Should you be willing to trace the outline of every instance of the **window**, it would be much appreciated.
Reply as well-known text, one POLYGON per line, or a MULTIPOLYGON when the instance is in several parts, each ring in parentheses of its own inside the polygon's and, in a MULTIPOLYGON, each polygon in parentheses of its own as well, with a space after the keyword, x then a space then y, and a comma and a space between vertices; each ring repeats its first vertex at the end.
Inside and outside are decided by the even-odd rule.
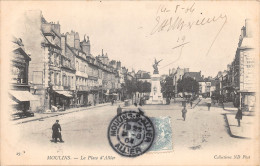
POLYGON ((53 54, 54 60, 54 65, 57 66, 57 54, 55 53, 53 54))
POLYGON ((27 83, 25 68, 25 66, 13 66, 12 69, 12 83, 23 84, 27 83))
POLYGON ((50 81, 53 85, 54 83, 54 73, 52 72, 50 72, 50 79, 51 79, 50 81))
POLYGON ((54 83, 56 86, 58 82, 57 81, 58 73, 54 73, 54 83))
POLYGON ((71 86, 71 78, 72 77, 68 76, 68 86, 71 86))
POLYGON ((50 63, 53 64, 54 64, 54 56, 55 56, 52 52, 50 55, 50 61, 51 59, 50 63))
POLYGON ((67 85, 66 80, 66 75, 64 75, 63 74, 62 79, 63 86, 66 86, 67 85))
POLYGON ((72 80, 71 87, 74 87, 74 77, 71 77, 71 82, 72 80))
POLYGON ((57 81, 58 85, 61 85, 61 82, 60 73, 57 73, 57 81))
POLYGON ((55 63, 56 66, 59 66, 60 64, 59 56, 60 55, 56 54, 55 63))

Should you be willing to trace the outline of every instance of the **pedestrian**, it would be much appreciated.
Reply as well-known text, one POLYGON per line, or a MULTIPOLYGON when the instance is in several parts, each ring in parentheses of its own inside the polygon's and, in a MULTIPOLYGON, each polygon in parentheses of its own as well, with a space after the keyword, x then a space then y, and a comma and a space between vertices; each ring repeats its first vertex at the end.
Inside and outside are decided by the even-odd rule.
POLYGON ((112 106, 114 104, 114 100, 112 98, 111 102, 112 106))
POLYGON ((142 98, 140 98, 139 105, 142 106, 142 98))
POLYGON ((52 134, 52 138, 53 138, 55 143, 57 143, 57 138, 59 138, 60 142, 65 142, 62 140, 61 131, 61 127, 59 123, 59 120, 56 120, 56 123, 53 124, 52 129, 53 133, 52 134))
POLYGON ((207 103, 208 109, 208 111, 210 111, 211 103, 207 103))
POLYGON ((184 122, 186 118, 186 116, 187 110, 185 105, 182 110, 182 115, 184 122))
POLYGON ((243 110, 239 109, 238 110, 235 117, 237 119, 238 123, 238 127, 240 127, 240 120, 242 120, 242 111, 243 110))
POLYGON ((117 109, 117 115, 121 114, 122 112, 122 107, 121 109, 120 104, 117 109))
POLYGON ((190 100, 190 105, 192 109, 193 102, 194 101, 190 100))

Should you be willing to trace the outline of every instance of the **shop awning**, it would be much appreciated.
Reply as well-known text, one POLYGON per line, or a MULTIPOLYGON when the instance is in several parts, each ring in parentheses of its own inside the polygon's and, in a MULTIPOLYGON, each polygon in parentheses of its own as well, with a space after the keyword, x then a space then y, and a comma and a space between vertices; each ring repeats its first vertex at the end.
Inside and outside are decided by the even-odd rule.
POLYGON ((69 91, 54 91, 57 93, 66 97, 71 98, 73 97, 70 93, 69 91))
POLYGON ((9 91, 10 94, 19 101, 26 101, 39 100, 34 96, 28 91, 9 91))

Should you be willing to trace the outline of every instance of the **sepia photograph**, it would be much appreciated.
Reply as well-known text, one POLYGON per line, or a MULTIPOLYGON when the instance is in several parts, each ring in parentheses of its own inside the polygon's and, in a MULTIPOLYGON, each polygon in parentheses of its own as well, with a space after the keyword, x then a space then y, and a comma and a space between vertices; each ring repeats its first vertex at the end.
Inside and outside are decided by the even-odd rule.
POLYGON ((1 33, 0 37, 1 65, 1 104, 0 165, 204 165, 260 165, 259 78, 259 36, 260 6, 259 1, 120 1, 25 1, 0 1, 0 17, 1 33))

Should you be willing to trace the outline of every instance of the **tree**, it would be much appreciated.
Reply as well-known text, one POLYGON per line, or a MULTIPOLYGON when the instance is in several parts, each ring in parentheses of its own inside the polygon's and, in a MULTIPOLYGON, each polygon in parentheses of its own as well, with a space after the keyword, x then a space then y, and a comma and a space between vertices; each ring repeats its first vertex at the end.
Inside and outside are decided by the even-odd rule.
POLYGON ((142 93, 152 92, 151 91, 151 83, 146 81, 144 82, 142 82, 142 93))
POLYGON ((179 79, 177 82, 177 87, 178 93, 183 92, 188 92, 197 94, 199 91, 199 83, 197 81, 190 77, 185 77, 187 78, 179 79))
POLYGON ((137 92, 137 90, 136 81, 134 80, 126 80, 125 83, 124 87, 126 90, 127 95, 131 97, 133 100, 133 94, 137 92))
POLYGON ((174 90, 173 82, 173 78, 168 76, 169 77, 165 77, 167 78, 162 82, 161 83, 163 96, 167 98, 172 98, 174 94, 173 90, 174 90))
POLYGON ((143 86, 143 82, 141 81, 137 81, 136 85, 137 89, 138 92, 141 93, 142 93, 143 86))

